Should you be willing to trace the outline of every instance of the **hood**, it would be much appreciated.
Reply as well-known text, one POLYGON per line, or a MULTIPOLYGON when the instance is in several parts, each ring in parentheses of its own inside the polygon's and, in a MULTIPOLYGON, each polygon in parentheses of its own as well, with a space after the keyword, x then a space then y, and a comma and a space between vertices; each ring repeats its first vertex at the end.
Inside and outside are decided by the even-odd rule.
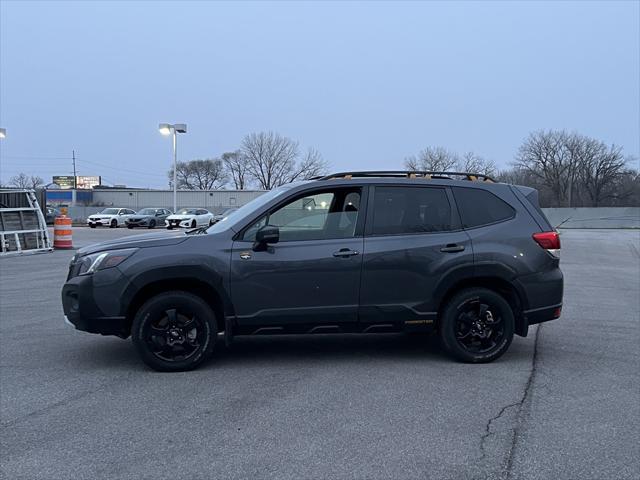
POLYGON ((138 219, 147 219, 156 218, 156 216, 154 215, 131 214, 127 217, 138 219))
POLYGON ((140 248, 175 245, 181 243, 189 238, 185 233, 180 231, 172 232, 164 231, 166 232, 150 233, 142 234, 123 237, 83 247, 76 252, 80 256, 106 250, 129 248, 140 248))
POLYGON ((188 214, 180 215, 174 214, 169 216, 168 215, 167 219, 172 219, 176 220, 181 219, 179 220, 185 219, 189 219, 196 216, 196 214, 188 214))

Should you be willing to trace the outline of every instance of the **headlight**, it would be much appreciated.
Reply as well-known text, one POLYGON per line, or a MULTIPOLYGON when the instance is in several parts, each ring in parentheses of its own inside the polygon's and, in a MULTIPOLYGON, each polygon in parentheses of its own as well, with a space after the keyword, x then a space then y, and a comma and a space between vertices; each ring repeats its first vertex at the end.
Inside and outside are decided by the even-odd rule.
POLYGON ((135 252, 138 249, 133 248, 129 249, 113 250, 103 252, 99 252, 85 256, 80 258, 80 264, 77 275, 86 275, 94 273, 96 271, 114 267, 120 264, 135 252))

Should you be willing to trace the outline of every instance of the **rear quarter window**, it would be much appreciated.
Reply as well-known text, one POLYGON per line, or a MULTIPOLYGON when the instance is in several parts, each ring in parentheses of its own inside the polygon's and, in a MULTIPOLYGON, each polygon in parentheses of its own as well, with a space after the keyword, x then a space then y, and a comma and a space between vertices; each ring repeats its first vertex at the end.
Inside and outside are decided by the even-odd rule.
POLYGON ((460 214, 463 228, 471 228, 491 224, 508 220, 515 216, 515 210, 508 204, 489 191, 481 189, 454 187, 453 190, 460 214))

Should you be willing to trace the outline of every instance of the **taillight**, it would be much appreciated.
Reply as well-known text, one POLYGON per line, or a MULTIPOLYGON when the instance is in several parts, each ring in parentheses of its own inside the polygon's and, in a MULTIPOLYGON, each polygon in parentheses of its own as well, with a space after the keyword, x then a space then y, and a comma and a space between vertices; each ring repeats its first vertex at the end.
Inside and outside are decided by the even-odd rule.
POLYGON ((560 241, 560 237, 558 233, 554 231, 549 232, 544 232, 534 233, 532 236, 535 241, 544 249, 556 256, 560 252, 556 252, 561 249, 560 241))

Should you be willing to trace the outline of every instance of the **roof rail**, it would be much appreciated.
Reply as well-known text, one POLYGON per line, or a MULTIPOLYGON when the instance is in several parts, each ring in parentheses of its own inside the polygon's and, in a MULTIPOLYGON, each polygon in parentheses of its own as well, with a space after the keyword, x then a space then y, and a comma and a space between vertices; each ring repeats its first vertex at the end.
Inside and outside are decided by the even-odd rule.
POLYGON ((310 180, 350 179, 354 178, 388 177, 389 178, 410 178, 433 179, 459 179, 471 181, 480 181, 496 183, 494 179, 488 175, 475 173, 463 172, 435 171, 402 171, 367 171, 341 172, 323 176, 314 177, 310 180), (462 177, 460 178, 452 178, 454 177, 462 177))

